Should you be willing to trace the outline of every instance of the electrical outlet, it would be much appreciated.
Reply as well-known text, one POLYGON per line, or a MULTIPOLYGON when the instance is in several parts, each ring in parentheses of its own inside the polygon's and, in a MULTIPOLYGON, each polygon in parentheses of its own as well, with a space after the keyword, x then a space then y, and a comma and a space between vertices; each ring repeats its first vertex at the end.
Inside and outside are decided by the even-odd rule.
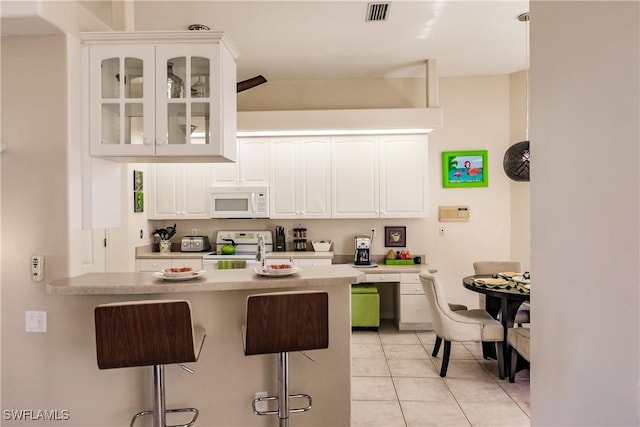
POLYGON ((192 228, 191 233, 192 236, 194 236, 198 235, 198 229, 196 228, 192 228))
MULTIPOLYGON (((263 412, 268 410, 268 402, 266 401, 258 401, 260 402, 256 402, 255 407, 256 411, 263 412)), ((263 392, 256 392, 255 394, 255 398, 267 397, 268 395, 269 394, 265 391, 261 391, 263 392)))

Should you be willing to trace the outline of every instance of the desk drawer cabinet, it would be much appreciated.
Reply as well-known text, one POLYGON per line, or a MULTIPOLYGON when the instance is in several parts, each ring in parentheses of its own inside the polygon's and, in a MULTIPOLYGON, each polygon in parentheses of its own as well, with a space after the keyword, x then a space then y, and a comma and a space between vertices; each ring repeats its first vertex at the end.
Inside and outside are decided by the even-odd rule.
POLYGON ((400 274, 396 273, 385 273, 383 274, 366 274, 366 278, 364 282, 374 283, 391 282, 400 282, 400 274))
POLYGON ((422 285, 419 279, 419 273, 400 273, 400 283, 396 293, 396 304, 397 322, 399 330, 432 330, 432 321, 426 298, 423 291, 422 285))

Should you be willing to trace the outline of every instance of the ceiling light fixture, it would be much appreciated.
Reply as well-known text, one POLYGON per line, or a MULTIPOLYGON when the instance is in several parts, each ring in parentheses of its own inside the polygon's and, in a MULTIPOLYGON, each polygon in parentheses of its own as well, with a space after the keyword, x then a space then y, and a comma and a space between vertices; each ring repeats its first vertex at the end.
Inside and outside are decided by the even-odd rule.
POLYGON ((525 33, 526 57, 525 84, 525 110, 526 114, 525 135, 525 140, 518 142, 510 147, 505 153, 503 161, 503 167, 505 172, 508 177, 515 181, 530 181, 530 144, 528 132, 529 130, 529 114, 528 110, 529 98, 529 81, 528 77, 529 69, 529 28, 528 23, 530 18, 529 13, 522 13, 516 18, 521 22, 526 22, 525 33))

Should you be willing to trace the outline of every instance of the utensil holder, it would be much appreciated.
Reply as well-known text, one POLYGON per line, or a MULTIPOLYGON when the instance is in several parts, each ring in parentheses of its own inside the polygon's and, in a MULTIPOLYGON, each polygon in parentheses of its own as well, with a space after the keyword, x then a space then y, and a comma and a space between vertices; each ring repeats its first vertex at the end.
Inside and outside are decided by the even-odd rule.
POLYGON ((160 240, 159 247, 159 252, 162 253, 167 253, 171 252, 171 241, 169 240, 160 240))

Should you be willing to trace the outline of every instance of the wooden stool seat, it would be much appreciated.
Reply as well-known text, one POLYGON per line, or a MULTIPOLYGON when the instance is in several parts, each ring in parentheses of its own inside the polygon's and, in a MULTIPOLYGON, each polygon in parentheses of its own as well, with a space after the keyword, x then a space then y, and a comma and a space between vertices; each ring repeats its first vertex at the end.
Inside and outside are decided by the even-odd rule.
POLYGON ((96 351, 98 367, 104 369, 150 366, 152 370, 153 394, 153 410, 140 412, 133 417, 130 424, 132 427, 138 417, 151 414, 153 418, 153 427, 166 427, 166 412, 194 412, 192 421, 181 426, 192 426, 200 413, 196 408, 165 409, 164 364, 179 364, 197 361, 206 335, 204 328, 193 326, 189 301, 180 300, 143 300, 99 305, 94 309, 96 340, 96 351))
POLYGON ((243 331, 245 355, 278 354, 278 395, 253 399, 253 410, 256 415, 278 415, 280 427, 288 427, 290 413, 310 411, 312 404, 311 397, 306 394, 289 395, 289 382, 288 353, 292 351, 302 351, 328 348, 329 342, 328 319, 328 294, 324 292, 283 292, 251 295, 247 298, 246 323, 243 331), (274 411, 260 411, 255 408, 257 402, 278 400, 278 409, 274 411), (306 398, 308 402, 306 407, 290 409, 289 399, 306 398))

